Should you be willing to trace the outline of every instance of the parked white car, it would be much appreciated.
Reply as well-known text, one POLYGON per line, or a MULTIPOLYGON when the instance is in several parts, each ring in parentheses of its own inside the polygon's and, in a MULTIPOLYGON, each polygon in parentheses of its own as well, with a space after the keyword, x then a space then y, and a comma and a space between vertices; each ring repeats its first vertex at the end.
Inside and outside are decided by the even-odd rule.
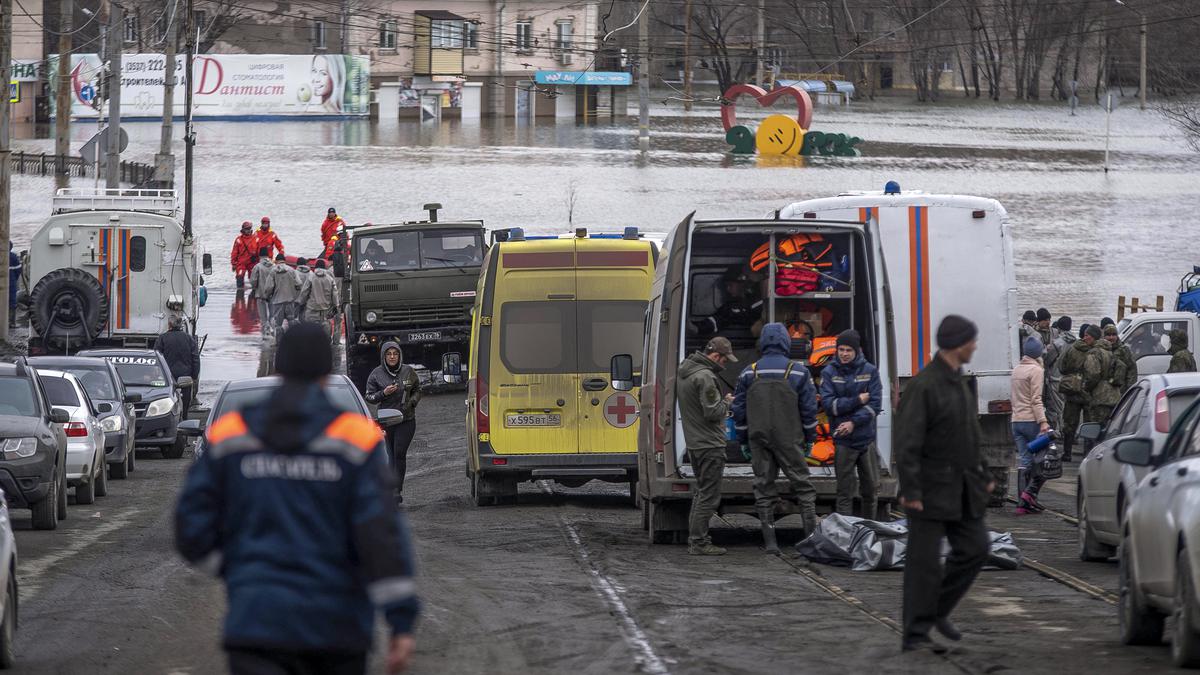
POLYGON ((18 584, 16 575, 17 561, 17 549, 9 515, 7 496, 0 490, 0 582, 4 587, 3 603, 0 607, 0 669, 10 669, 15 662, 14 640, 18 622, 18 584))
POLYGON ((107 492, 107 463, 105 459, 105 432, 99 417, 99 413, 82 385, 74 375, 63 371, 38 369, 38 374, 52 406, 65 410, 70 416, 69 421, 61 425, 67 440, 65 471, 68 485, 75 488, 76 503, 82 505, 92 504, 97 496, 105 496, 107 492))
POLYGON ((1095 443, 1079 465, 1077 493, 1079 557, 1085 561, 1102 561, 1112 557, 1120 543, 1125 512, 1134 490, 1150 469, 1116 462, 1112 456, 1114 444, 1126 438, 1136 437, 1151 440, 1152 456, 1160 456, 1172 425, 1200 394, 1200 373, 1176 373, 1167 375, 1152 375, 1144 377, 1128 390, 1105 422, 1083 424, 1077 436, 1095 443))
POLYGON ((1197 594, 1197 580, 1200 576, 1200 473, 1200 402, 1196 401, 1184 412, 1171 430, 1161 454, 1155 456, 1153 443, 1147 438, 1131 437, 1115 442, 1114 448, 1117 461, 1135 467, 1146 467, 1148 471, 1133 493, 1124 527, 1124 535, 1119 551, 1119 623, 1121 641, 1126 644, 1156 645, 1161 643, 1167 616, 1172 616, 1171 656, 1174 666, 1200 668, 1200 599, 1197 594))

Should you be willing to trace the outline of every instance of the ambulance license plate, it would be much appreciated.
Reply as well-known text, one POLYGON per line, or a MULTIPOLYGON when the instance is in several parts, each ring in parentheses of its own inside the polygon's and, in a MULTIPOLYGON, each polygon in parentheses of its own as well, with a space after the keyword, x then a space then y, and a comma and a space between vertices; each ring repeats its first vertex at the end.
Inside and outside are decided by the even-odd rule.
POLYGON ((562 423, 562 418, 561 414, 551 413, 523 413, 519 414, 507 414, 505 417, 505 427, 559 427, 562 423))
POLYGON ((423 332, 419 332, 409 333, 407 337, 410 343, 419 342, 437 341, 442 339, 442 333, 439 331, 427 331, 423 332))

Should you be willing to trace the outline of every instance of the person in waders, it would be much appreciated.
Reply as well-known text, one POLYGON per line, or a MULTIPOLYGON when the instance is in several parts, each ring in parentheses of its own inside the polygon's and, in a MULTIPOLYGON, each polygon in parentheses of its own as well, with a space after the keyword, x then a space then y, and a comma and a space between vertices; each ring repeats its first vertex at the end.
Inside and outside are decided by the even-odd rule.
POLYGON ((748 445, 753 472, 756 511, 761 522, 765 549, 770 554, 779 554, 774 525, 775 510, 780 500, 776 480, 780 469, 788 480, 798 501, 806 536, 814 532, 817 525, 815 506, 817 492, 811 482, 805 457, 817 439, 817 413, 816 390, 806 364, 789 359, 791 340, 783 323, 770 323, 764 326, 760 339, 761 358, 743 371, 737 381, 732 408, 736 428, 741 439, 748 445))
POLYGON ((367 380, 365 400, 381 409, 397 409, 403 414, 403 421, 386 429, 386 445, 395 475, 397 502, 403 502, 402 493, 406 471, 406 464, 408 449, 415 434, 415 409, 422 395, 419 378, 415 370, 403 362, 402 352, 398 343, 389 341, 381 345, 381 364, 372 371, 367 380))

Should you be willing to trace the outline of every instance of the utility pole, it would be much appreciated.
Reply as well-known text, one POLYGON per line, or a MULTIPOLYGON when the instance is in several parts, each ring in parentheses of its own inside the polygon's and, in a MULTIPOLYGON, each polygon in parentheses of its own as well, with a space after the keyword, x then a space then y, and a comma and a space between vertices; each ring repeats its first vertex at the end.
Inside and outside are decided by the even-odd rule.
POLYGON ((192 236, 193 198, 193 161, 195 138, 193 123, 194 68, 193 64, 197 37, 197 31, 194 20, 193 0, 186 0, 186 14, 185 105, 185 183, 184 230, 185 240, 190 240, 192 236))
POLYGON ((761 88, 764 83, 764 60, 763 55, 765 44, 765 0, 759 0, 757 12, 756 50, 756 84, 761 88))
POLYGON ((684 31, 683 56, 684 62, 683 78, 684 98, 684 110, 689 112, 693 109, 692 79, 691 36, 692 10, 692 0, 685 0, 684 31))
POLYGON ((0 341, 8 340, 9 318, 9 257, 10 231, 11 161, 10 138, 10 107, 9 84, 11 78, 12 36, 12 0, 0 0, 0 81, 3 85, 3 94, 0 98, 0 341))
POLYGON ((638 24, 639 30, 639 64, 638 68, 639 118, 639 149, 643 152, 648 151, 650 146, 649 125, 649 72, 650 68, 648 51, 649 43, 648 29, 650 8, 646 6, 639 16, 638 24))
POLYGON ((123 11, 121 5, 114 1, 109 1, 108 42, 109 57, 107 78, 108 82, 109 122, 107 132, 106 189, 120 189, 120 183, 121 79, 121 56, 123 44, 123 11))
POLYGON ((349 21, 349 0, 342 0, 341 5, 341 50, 342 54, 350 54, 348 47, 349 33, 348 25, 349 21))
POLYGON ((55 121, 56 187, 66 187, 69 180, 66 158, 70 153, 70 138, 71 96, 70 77, 71 47, 72 43, 70 35, 73 21, 73 0, 60 0, 60 15, 58 43, 58 58, 56 76, 57 85, 55 109, 56 109, 55 121))
POLYGON ((1146 14, 1139 12, 1141 20, 1140 29, 1140 98, 1139 107, 1142 111, 1146 109, 1148 81, 1147 72, 1147 38, 1148 28, 1146 14))
POLYGON ((167 22, 164 69, 164 84, 160 149, 155 159, 155 181, 161 188, 171 188, 174 184, 174 158, 172 149, 173 131, 173 100, 175 85, 175 66, 177 47, 176 1, 166 0, 172 3, 167 10, 167 22))

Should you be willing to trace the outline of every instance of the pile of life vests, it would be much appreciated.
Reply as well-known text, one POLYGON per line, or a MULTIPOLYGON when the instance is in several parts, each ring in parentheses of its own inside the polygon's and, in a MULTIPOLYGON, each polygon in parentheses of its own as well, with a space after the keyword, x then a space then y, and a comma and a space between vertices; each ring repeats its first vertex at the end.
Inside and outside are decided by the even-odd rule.
MULTIPOLYGON (((825 240, 821 234, 800 234, 788 235, 778 241, 774 260, 776 264, 775 277, 775 293, 780 296, 793 296, 820 290, 849 290, 849 270, 848 257, 835 253, 833 244, 825 240)), ((755 272, 765 269, 772 261, 770 242, 765 242, 755 250, 750 259, 750 269, 755 272)))

